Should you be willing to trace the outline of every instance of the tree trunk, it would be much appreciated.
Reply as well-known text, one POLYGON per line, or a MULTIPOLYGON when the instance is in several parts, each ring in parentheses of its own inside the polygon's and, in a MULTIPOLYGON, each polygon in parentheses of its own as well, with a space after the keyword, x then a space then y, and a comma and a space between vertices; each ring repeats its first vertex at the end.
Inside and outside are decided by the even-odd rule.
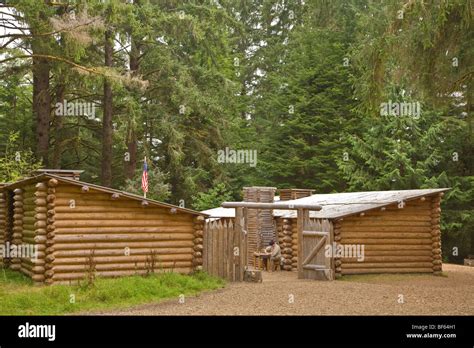
MULTIPOLYGON (((37 143, 36 150, 37 158, 43 161, 44 166, 48 167, 49 130, 49 128, 51 105, 51 97, 49 79, 50 66, 47 60, 43 58, 33 58, 33 112, 36 122, 36 139, 37 143)), ((38 53, 36 50, 37 45, 33 44, 33 54, 38 53)))
MULTIPOLYGON (((63 115, 56 115, 54 118, 54 140, 53 157, 51 161, 51 168, 57 169, 61 169, 61 162, 63 143, 63 138, 62 134, 63 130, 63 115)), ((63 103, 65 98, 65 84, 61 81, 58 85, 56 89, 56 103, 63 103)))
MULTIPOLYGON (((111 82, 105 78, 104 81, 103 110, 103 120, 102 139, 103 143, 102 150, 102 157, 101 180, 103 186, 111 186, 112 182, 112 149, 113 127, 112 123, 113 109, 113 95, 111 82)), ((106 30, 105 37, 105 67, 113 67, 113 34, 111 30, 106 30)))
POLYGON ((129 138, 127 142, 127 150, 129 154, 129 161, 125 161, 125 174, 127 179, 133 179, 136 168, 137 162, 137 138, 136 133, 134 129, 131 129, 129 134, 129 138))
MULTIPOLYGON (((129 155, 129 161, 125 161, 124 168, 126 179, 133 179, 136 168, 137 162, 137 156, 138 148, 136 131, 135 126, 133 122, 129 121, 128 125, 127 144, 127 151, 129 155)), ((137 43, 138 40, 132 36, 131 42, 130 61, 130 70, 132 75, 136 75, 139 68, 140 51, 140 47, 137 43)), ((138 95, 137 98, 141 98, 138 95)))

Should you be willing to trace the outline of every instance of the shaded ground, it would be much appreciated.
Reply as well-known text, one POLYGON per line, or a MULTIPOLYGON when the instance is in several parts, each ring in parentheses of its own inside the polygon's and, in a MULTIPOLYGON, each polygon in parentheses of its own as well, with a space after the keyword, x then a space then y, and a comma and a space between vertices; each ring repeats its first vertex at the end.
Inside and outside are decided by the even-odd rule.
POLYGON ((369 275, 345 277, 341 280, 331 282, 298 280, 295 272, 264 273, 264 283, 231 283, 224 289, 204 293, 195 297, 186 297, 183 303, 179 303, 179 299, 114 311, 101 312, 96 314, 121 315, 474 315, 474 267, 445 264, 443 266, 444 276, 438 276, 418 274, 408 275, 369 275), (398 302, 403 294, 403 303, 398 302))

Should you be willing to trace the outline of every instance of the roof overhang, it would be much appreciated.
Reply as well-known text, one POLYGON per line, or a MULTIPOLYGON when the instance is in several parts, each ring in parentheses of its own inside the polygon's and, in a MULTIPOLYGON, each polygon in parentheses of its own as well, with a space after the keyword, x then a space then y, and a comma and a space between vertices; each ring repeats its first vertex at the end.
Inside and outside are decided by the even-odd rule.
POLYGON ((200 216, 209 217, 209 215, 205 213, 200 212, 190 209, 184 208, 171 204, 162 202, 147 198, 142 197, 138 195, 127 192, 114 189, 94 184, 88 183, 73 179, 67 178, 60 176, 48 173, 44 173, 39 175, 22 180, 16 182, 11 184, 6 185, 5 188, 12 190, 22 187, 26 185, 31 184, 53 178, 61 182, 63 182, 78 186, 86 186, 90 188, 101 192, 108 193, 117 194, 120 196, 147 203, 152 205, 161 207, 166 208, 172 208, 182 212, 200 216))

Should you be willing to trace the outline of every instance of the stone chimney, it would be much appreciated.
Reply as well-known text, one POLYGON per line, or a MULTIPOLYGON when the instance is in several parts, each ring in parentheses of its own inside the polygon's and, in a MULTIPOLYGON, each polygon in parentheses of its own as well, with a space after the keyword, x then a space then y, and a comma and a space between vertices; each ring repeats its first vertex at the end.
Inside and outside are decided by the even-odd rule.
POLYGON ((293 189, 279 189, 278 192, 279 190, 280 201, 284 201, 297 199, 305 197, 311 196, 315 190, 311 189, 295 189, 291 188, 293 189))

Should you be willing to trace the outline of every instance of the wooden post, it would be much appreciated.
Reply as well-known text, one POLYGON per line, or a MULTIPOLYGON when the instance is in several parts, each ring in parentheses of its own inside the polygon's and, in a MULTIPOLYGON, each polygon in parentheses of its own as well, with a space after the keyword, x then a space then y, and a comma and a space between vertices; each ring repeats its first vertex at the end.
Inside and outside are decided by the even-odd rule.
POLYGON ((234 233, 237 227, 231 222, 230 223, 231 227, 233 227, 228 230, 228 236, 227 238, 228 242, 227 247, 227 251, 229 256, 227 268, 228 276, 227 274, 227 278, 230 282, 235 281, 235 273, 234 252, 234 233))
POLYGON ((440 221, 441 210, 440 205, 441 199, 441 195, 437 195, 432 198, 431 205, 431 224, 432 246, 432 267, 434 274, 440 274, 442 271, 442 259, 441 244, 440 221))
POLYGON ((37 267, 36 265, 37 273, 33 277, 34 281, 40 284, 45 282, 46 262, 46 250, 47 230, 48 222, 54 222, 54 214, 50 214, 48 215, 46 198, 47 199, 49 192, 46 183, 41 182, 36 184, 35 189, 35 232, 35 243, 38 249, 38 256, 36 261, 37 267))
POLYGON ((292 270, 293 248, 292 227, 291 223, 291 219, 283 219, 281 227, 282 233, 282 240, 281 238, 282 243, 280 245, 282 249, 282 255, 284 259, 283 269, 290 271, 292 270))
POLYGON ((47 210, 47 215, 46 236, 47 238, 45 244, 46 244, 45 259, 45 278, 44 282, 47 284, 51 284, 55 281, 53 280, 54 272, 54 264, 55 256, 54 251, 55 231, 56 227, 55 224, 55 220, 56 210, 55 212, 56 189, 58 182, 55 178, 48 180, 47 185, 48 186, 47 193, 48 193, 46 206, 47 210))
POLYGON ((304 278, 303 263, 303 234, 306 211, 305 210, 301 208, 297 210, 297 220, 298 242, 298 276, 299 280, 304 278))
POLYGON ((235 280, 239 281, 243 280, 243 269, 242 260, 243 262, 242 254, 244 251, 242 240, 245 222, 244 223, 243 208, 235 208, 235 225, 233 243, 234 255, 233 256, 236 271, 236 275, 235 280), (239 252, 235 255, 235 251, 239 252))
POLYGON ((204 250, 203 235, 205 220, 203 216, 197 216, 194 221, 194 241, 193 239, 194 244, 193 263, 194 270, 199 271, 203 269, 203 256, 204 250))
MULTIPOLYGON (((341 240, 342 223, 341 220, 335 220, 334 222, 333 220, 334 241, 337 244, 339 244, 341 240)), ((342 275, 342 261, 340 257, 334 257, 335 277, 339 279, 342 275)))
MULTIPOLYGON (((13 223, 12 244, 17 245, 22 245, 23 220, 24 215, 23 202, 23 189, 18 188, 13 191, 14 192, 13 201, 13 223)), ((11 259, 11 263, 10 268, 13 270, 19 271, 21 267, 21 262, 20 258, 16 257, 11 259)))

